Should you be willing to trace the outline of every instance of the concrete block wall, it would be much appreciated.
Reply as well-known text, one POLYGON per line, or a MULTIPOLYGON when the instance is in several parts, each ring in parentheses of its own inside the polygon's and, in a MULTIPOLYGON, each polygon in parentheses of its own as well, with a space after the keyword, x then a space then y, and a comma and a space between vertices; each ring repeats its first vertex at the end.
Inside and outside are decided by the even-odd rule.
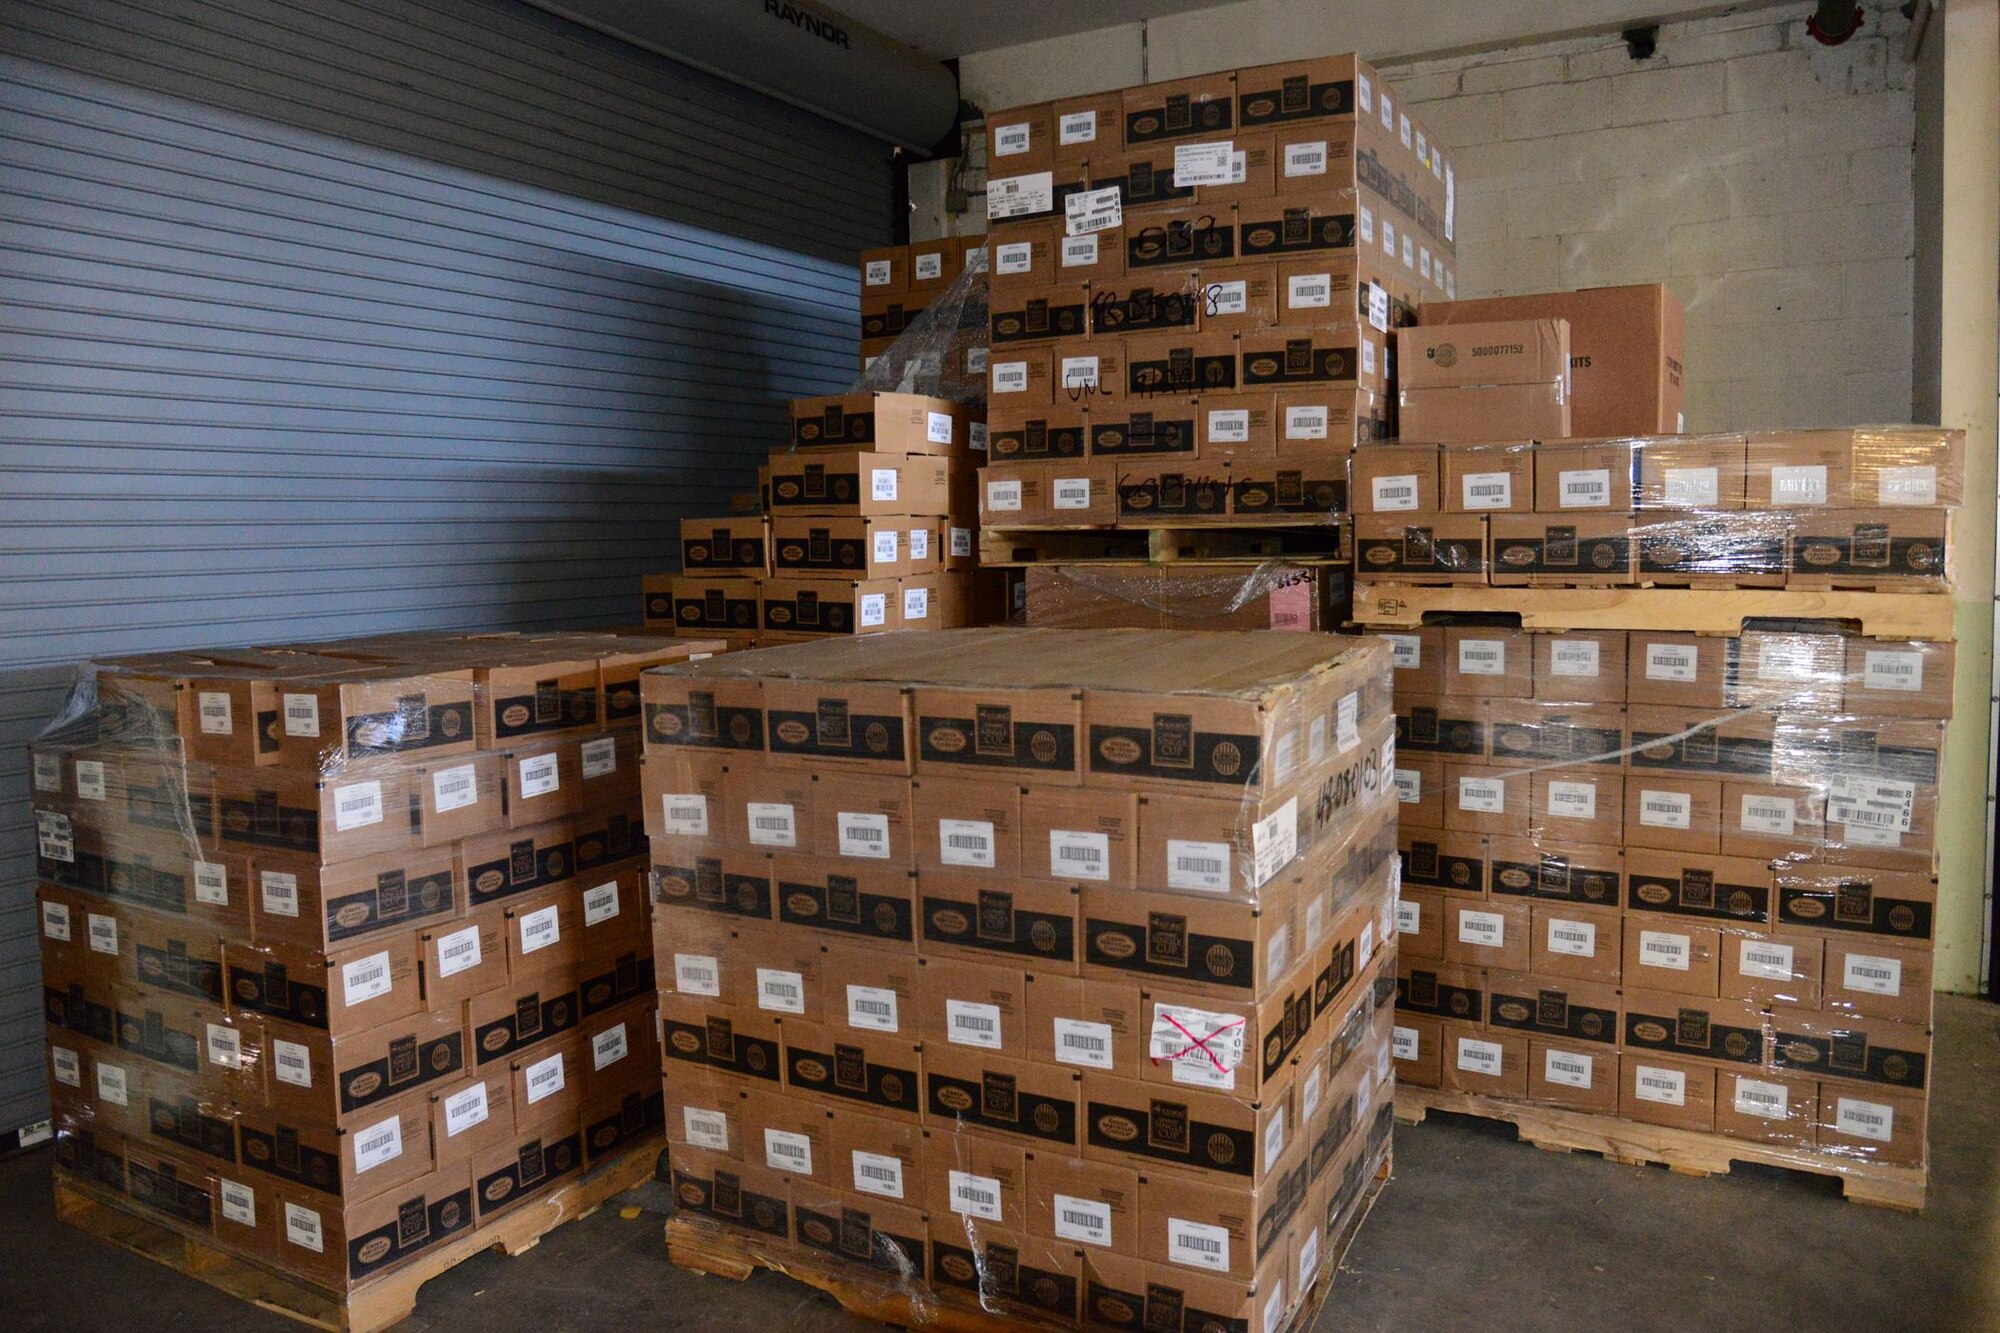
POLYGON ((1804 31, 1808 6, 1791 5, 1665 25, 1654 57, 1636 62, 1616 34, 1431 61, 1385 65, 1383 71, 1455 152, 1460 190, 1458 290, 1473 295, 1656 281, 1667 283, 1686 304, 1689 430, 1907 420, 1911 411, 1914 71, 1902 56, 1906 23, 1895 5, 1870 2, 1862 32, 1841 47, 1823 47, 1804 31))

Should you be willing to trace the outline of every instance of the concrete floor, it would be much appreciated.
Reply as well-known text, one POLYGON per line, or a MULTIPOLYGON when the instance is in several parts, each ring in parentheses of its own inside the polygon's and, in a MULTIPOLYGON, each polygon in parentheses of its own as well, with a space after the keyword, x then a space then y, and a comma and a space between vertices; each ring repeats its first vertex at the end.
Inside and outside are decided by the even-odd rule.
MULTIPOLYGON (((1919 1218, 1844 1204, 1831 1181, 1752 1167, 1707 1181, 1606 1163, 1588 1154, 1551 1155, 1514 1142, 1511 1127, 1443 1115, 1396 1133, 1397 1174, 1350 1255, 1317 1330, 1702 1330, 1707 1333, 1741 1330, 2000 1330, 2000 1170, 1996 1170, 1994 1095, 2000 1086, 2000 1008, 1967 999, 1941 999, 1938 1018, 1931 1207, 1919 1218)), ((684 1273, 665 1262, 658 1214, 625 1219, 616 1205, 555 1232, 521 1259, 484 1254, 425 1286, 411 1330, 560 1333, 587 1328, 837 1333, 865 1328, 807 1289, 767 1274, 740 1285, 684 1273)), ((287 1330, 297 1328, 55 1223, 50 1206, 46 1149, 0 1163, 0 1322, 11 1333, 45 1330, 287 1330)), ((658 1205, 666 1191, 651 1185, 622 1201, 658 1205)))

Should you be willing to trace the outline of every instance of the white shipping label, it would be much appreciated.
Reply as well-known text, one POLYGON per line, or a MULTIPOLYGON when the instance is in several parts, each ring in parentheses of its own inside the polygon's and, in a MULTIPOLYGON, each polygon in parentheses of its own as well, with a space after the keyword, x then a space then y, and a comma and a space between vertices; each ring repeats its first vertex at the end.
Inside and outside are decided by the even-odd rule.
POLYGON ((1107 1024, 1058 1017, 1053 1020, 1055 1056, 1058 1062, 1090 1068, 1111 1069, 1114 1061, 1114 1030, 1107 1024))
POLYGON ((1899 959, 1859 954, 1848 954, 1843 969, 1843 985, 1846 990, 1894 997, 1900 995, 1902 963, 1899 959))
POLYGON ((993 153, 995 157, 1015 156, 1029 152, 1031 145, 1031 125, 1025 122, 995 127, 993 134, 993 153))
POLYGON ((986 486, 986 509, 992 512, 1018 512, 1023 508, 1022 497, 1022 482, 1018 480, 989 480, 986 486))
POLYGON ((232 702, 227 692, 198 692, 198 714, 200 731, 204 734, 231 735, 233 731, 232 702))
POLYGON ((1550 1048, 1545 1050, 1544 1073, 1546 1082, 1588 1090, 1593 1084, 1594 1058, 1589 1055, 1550 1048))
POLYGON ((954 418, 948 413, 926 411, 926 431, 928 443, 951 444, 954 439, 954 418))
POLYGON ((1466 639, 1459 642, 1457 670, 1461 674, 1500 676, 1506 673, 1506 642, 1501 640, 1466 639))
POLYGON ((1246 409, 1218 409, 1209 411, 1207 415, 1207 430, 1209 441, 1216 443, 1246 443, 1250 437, 1250 412, 1246 409))
POLYGON ((1416 934, 1421 932, 1421 904, 1417 899, 1398 900, 1395 905, 1396 929, 1400 934, 1416 934))
POLYGON ((519 799, 527 800, 557 792, 560 785, 558 757, 555 752, 544 755, 534 756, 519 761, 519 799))
POLYGON ((720 1111, 687 1105, 682 1112, 684 1136, 690 1145, 714 1151, 725 1152, 729 1151, 729 1129, 727 1115, 720 1111))
POLYGON ((814 1170, 811 1138, 804 1134, 767 1128, 764 1131, 765 1157, 766 1166, 772 1169, 810 1177, 814 1170))
POLYGON ((1686 793, 1646 789, 1641 791, 1640 806, 1640 823, 1645 826, 1686 830, 1691 828, 1692 795, 1686 793))
POLYGON ((1877 503, 1883 507, 1934 506, 1938 503, 1937 473, 1934 466, 1885 466, 1879 470, 1877 503))
POLYGON ((930 589, 922 587, 912 587, 903 589, 903 618, 906 622, 926 619, 928 615, 930 589))
POLYGON ((1371 283, 1369 292, 1368 321, 1371 326, 1382 332, 1387 333, 1390 327, 1390 296, 1387 288, 1378 283, 1371 283))
POLYGON ((1287 281, 1287 305, 1288 309, 1326 308, 1331 306, 1331 276, 1327 273, 1289 275, 1287 281))
POLYGON ((1377 511, 1395 511, 1416 510, 1418 503, 1418 477, 1412 474, 1375 477, 1372 481, 1371 492, 1373 508, 1377 511))
POLYGON ((482 1081, 442 1099, 448 1138, 455 1137, 487 1121, 491 1115, 486 1084, 482 1081))
POLYGON ((1044 171, 999 179, 989 179, 987 187, 988 220, 998 220, 1052 211, 1054 190, 1052 172, 1044 171))
POLYGON ((300 912, 298 881, 296 874, 263 870, 259 872, 261 908, 265 915, 298 918, 300 912))
POLYGON ((1328 167, 1328 145, 1326 140, 1286 144, 1284 151, 1283 175, 1287 177, 1319 176, 1326 174, 1328 167))
POLYGON ((745 807, 749 840, 753 845, 792 848, 797 847, 797 823, 794 808, 791 804, 748 802, 745 807))
MULTIPOLYGON (((972 553, 972 532, 971 528, 951 527, 949 531, 949 555, 956 558, 970 557, 972 553)), ((1016 508, 1018 508, 1018 490, 1016 508)))
POLYGON ((1080 236, 1064 236, 1060 243, 1060 263, 1062 267, 1089 267, 1097 265, 1100 259, 1099 237, 1095 234, 1080 236))
POLYGON ((940 251, 915 255, 913 266, 913 275, 916 280, 939 280, 943 271, 943 256, 940 251))
POLYGON ((1054 1223, 1053 1228, 1058 1238, 1107 1248, 1112 1242, 1112 1211, 1109 1203, 1056 1193, 1052 1197, 1054 1223))
POLYGON ((1420 769, 1393 769, 1393 783, 1400 803, 1415 804, 1422 801, 1422 777, 1420 769))
POLYGON ((1284 1116, 1278 1115, 1269 1122, 1264 1133, 1263 1142, 1263 1168, 1267 1173, 1273 1170, 1282 1154, 1285 1141, 1284 1134, 1284 1116))
POLYGON ((899 1011, 898 996, 894 989, 850 984, 846 988, 847 1022, 853 1028, 893 1033, 899 1032, 899 1011))
POLYGON ((1600 645, 1597 641, 1556 638, 1550 642, 1550 662, 1551 674, 1557 677, 1595 679, 1600 675, 1601 667, 1600 645))
POLYGON ((1551 780, 1547 787, 1546 813, 1549 817, 1588 820, 1596 819, 1597 811, 1597 788, 1595 782, 1560 781, 1551 780))
POLYGON ((1748 1078, 1737 1074, 1732 1101, 1735 1113, 1769 1119, 1785 1119, 1788 1112, 1789 1090, 1785 1084, 1748 1078))
POLYGON ((839 812, 837 822, 839 855, 870 859, 886 859, 890 857, 889 818, 885 815, 849 812, 839 812))
POLYGON ((1328 438, 1329 411, 1324 405, 1286 406, 1284 424, 1285 438, 1289 440, 1318 440, 1328 438))
POLYGON ((1205 185, 1225 185, 1231 183, 1231 161, 1234 149, 1232 140, 1176 145, 1174 151, 1174 185, 1178 188, 1205 185))
POLYGON ((324 1237, 320 1216, 317 1212, 286 1201, 283 1206, 286 1241, 318 1253, 324 1251, 324 1237))
POLYGON ((1095 111, 1084 111, 1062 115, 1058 120, 1058 142, 1062 147, 1095 142, 1097 137, 1097 116, 1095 111))
POLYGON ((1273 1283, 1271 1293, 1264 1303, 1262 1315, 1261 1333, 1281 1333, 1287 1308, 1285 1285, 1281 1279, 1273 1283))
POLYGON ((1374 217, 1372 209, 1364 205, 1359 208, 1359 231, 1361 238, 1364 242, 1373 242, 1375 233, 1374 226, 1374 217))
POLYGON ((1501 1044, 1473 1038, 1460 1037, 1457 1042, 1456 1067, 1459 1071, 1479 1075, 1497 1077, 1502 1074, 1504 1062, 1504 1048, 1501 1044))
POLYGON ((1380 100, 1381 123, 1384 129, 1393 130, 1395 126, 1392 98, 1385 88, 1380 100))
POLYGON ((1689 936, 1668 932, 1642 930, 1640 934, 1640 965, 1684 972, 1690 970, 1691 940, 1689 936))
POLYGON ((432 777, 433 801, 436 813, 442 814, 476 804, 478 799, 476 770, 472 763, 434 770, 432 777))
POLYGON ((128 1105, 129 1085, 126 1071, 122 1067, 99 1061, 96 1065, 96 1087, 99 1100, 122 1107, 128 1105))
POLYGON ((1252 827, 1253 887, 1260 887, 1282 868, 1296 858, 1298 850, 1298 823, 1297 798, 1293 797, 1272 814, 1256 822, 1252 827))
POLYGON ((947 999, 947 1036, 950 1043, 996 1050, 1002 1047, 1001 1011, 997 1005, 947 999))
POLYGON ((702 794, 664 794, 662 799, 666 834, 675 835, 706 837, 709 831, 707 800, 702 794))
POLYGON ((1357 80, 1357 104, 1363 112, 1372 110, 1372 80, 1365 75, 1361 75, 1357 80))
POLYGON ((35 790, 39 792, 61 793, 62 787, 60 757, 54 754, 36 753, 33 757, 33 778, 35 790))
POLYGON ((1060 384, 1063 388, 1075 390, 1099 387, 1100 381, 1100 358, 1094 355, 1066 356, 1060 361, 1060 384))
POLYGON ((1559 472, 1559 501, 1562 508, 1607 508, 1611 502, 1610 472, 1604 469, 1564 471, 1559 472))
POLYGON ((1739 956, 1738 969, 1744 976, 1788 982, 1794 975, 1795 947, 1775 941, 1744 939, 1739 941, 1739 956))
MULTIPOLYGON (((1358 720, 1359 692, 1348 692, 1340 697, 1336 704, 1336 715, 1335 735, 1337 749, 1343 754, 1359 745, 1358 720)), ((1382 758, 1385 766, 1393 767, 1393 736, 1385 742, 1385 748, 1382 758)))
POLYGON ((375 1125, 359 1130, 352 1138, 354 1153, 354 1168, 357 1175, 402 1156, 402 1145, 400 1117, 392 1117, 375 1125))
POLYGON ((1699 650, 1694 644, 1646 643, 1645 648, 1645 675, 1648 680, 1671 682, 1691 682, 1697 678, 1699 666, 1699 650))
POLYGON ((1229 844, 1169 839, 1167 846, 1169 888, 1205 891, 1225 891, 1228 887, 1231 848, 1229 844))
POLYGON ((192 862, 195 898, 198 902, 209 905, 227 906, 229 901, 226 868, 222 863, 192 862))
POLYGON ((866 263, 864 267, 864 285, 868 287, 885 286, 892 282, 892 263, 888 260, 874 260, 866 263))
POLYGON ((1548 921, 1546 935, 1546 949, 1551 953, 1582 957, 1594 957, 1596 950, 1596 924, 1592 922, 1552 918, 1548 921))
POLYGON ((1740 827, 1742 831, 1769 834, 1788 837, 1793 835, 1796 821, 1796 803, 1792 798, 1761 794, 1744 794, 1741 799, 1740 827))
POLYGON ((1413 129, 1411 120, 1407 112, 1399 115, 1399 122, 1398 126, 1399 136, 1404 147, 1408 148, 1412 146, 1413 129))
POLYGON ((992 822, 955 819, 939 819, 939 849, 941 862, 946 865, 991 869, 996 865, 996 835, 992 822))
POLYGON ((853 1149, 851 1156, 853 1187, 858 1191, 878 1196, 900 1199, 904 1197, 903 1165, 899 1158, 853 1149))
POLYGON ((881 564, 894 564, 898 557, 899 542, 897 530, 891 529, 877 530, 873 535, 872 548, 873 562, 881 564))
POLYGON ((1863 683, 1866 689, 1895 692, 1920 692, 1924 685, 1924 656, 1919 652, 1867 650, 1864 657, 1863 683))
POLYGON ((554 904, 522 915, 519 919, 519 947, 523 956, 558 943, 560 939, 560 927, 559 908, 554 904))
POLYGON ((909 555, 912 562, 928 561, 931 529, 923 527, 910 529, 908 541, 909 555))
POLYGON ((1308 1227, 1299 1247, 1296 1280, 1301 1291, 1309 1290, 1312 1282, 1319 1272, 1320 1242, 1321 1229, 1317 1226, 1308 1227))
POLYGON ((630 1052, 626 1024, 620 1023, 593 1036, 591 1042, 594 1071, 600 1071, 624 1058, 630 1052))
POLYGON ((388 951, 382 951, 345 964, 342 969, 342 979, 344 1003, 350 1007, 389 993, 392 987, 391 960, 388 951))
POLYGON ((45 937, 62 942, 72 941, 71 915, 69 907, 65 904, 44 900, 41 904, 42 931, 45 937))
POLYGON ((562 1090, 565 1086, 565 1070, 562 1053, 555 1053, 525 1069, 526 1087, 526 1097, 529 1104, 534 1104, 562 1090))
POLYGON ((1413 1061, 1419 1058, 1420 1048, 1420 1036, 1417 1030, 1398 1026, 1392 1029, 1392 1053, 1395 1060, 1413 1061))
POLYGON ((368 781, 334 789, 335 823, 337 831, 343 832, 380 823, 384 817, 384 807, 380 781, 368 781))
POLYGON ((1015 242, 997 246, 995 261, 996 274, 1007 275, 1027 273, 1032 269, 1032 244, 1027 242, 1015 242))
POLYGON ((1242 1063, 1247 1025, 1242 1015, 1205 1011, 1193 1007, 1160 1003, 1155 1005, 1149 1037, 1148 1055, 1154 1062, 1169 1061, 1174 1081, 1204 1086, 1228 1088, 1234 1086, 1234 1071, 1242 1063))
POLYGON ((876 467, 870 469, 870 495, 872 500, 880 502, 893 502, 898 498, 899 472, 895 467, 876 467))
POLYGON ((1050 829, 1050 876, 1061 879, 1076 879, 1103 882, 1110 878, 1109 855, 1109 838, 1107 834, 1081 831, 1050 829))
POLYGON ((864 594, 860 599, 859 624, 862 628, 880 627, 886 624, 887 593, 864 594))
POLYGON ((618 884, 613 880, 586 890, 583 896, 584 924, 587 928, 619 916, 620 911, 618 884))
POLYGON ((1485 947, 1504 948, 1506 918, 1501 913, 1462 909, 1459 913, 1457 937, 1459 943, 1485 947))
POLYGON ((1171 1217, 1167 1219, 1168 1250, 1167 1257, 1176 1264, 1222 1272, 1228 1271, 1230 1239, 1228 1231, 1222 1227, 1171 1217))
POLYGON ((1506 472, 1464 474, 1461 479, 1461 497, 1463 507, 1468 511, 1504 509, 1512 505, 1511 474, 1506 472))
POLYGON ((1771 498, 1774 506, 1826 505, 1828 501, 1828 487, 1827 468, 1822 465, 1804 466, 1775 466, 1771 468, 1771 498))
POLYGON ((219 1197, 224 1220, 255 1227, 255 1194, 252 1188, 242 1184, 224 1179, 219 1179, 219 1197))
POLYGON ((714 956, 675 953, 674 957, 675 987, 681 993, 719 998, 719 959, 714 956))
POLYGON ((69 818, 55 811, 35 810, 37 833, 37 854, 42 859, 70 863, 75 861, 74 832, 69 818))
POLYGON ((1670 468, 1664 470, 1662 490, 1664 502, 1669 506, 1682 507, 1713 507, 1719 503, 1719 471, 1714 467, 1670 468))
POLYGON ((1057 510, 1088 510, 1091 505, 1092 488, 1091 479, 1086 478, 1055 478, 1052 484, 1052 507, 1057 510))
POLYGON ((436 969, 438 978, 442 980, 479 965, 483 959, 479 927, 474 925, 437 937, 436 969))
POLYGON ((272 1045, 274 1074, 279 1081, 310 1090, 313 1084, 309 1049, 303 1045, 273 1038, 272 1045))
POLYGON ((1458 808, 1463 811, 1483 813, 1505 813, 1506 805, 1504 779, 1461 776, 1459 780, 1458 808))
POLYGON ((1205 314, 1212 316, 1244 315, 1248 309, 1247 282, 1240 280, 1225 282, 1211 282, 1204 286, 1205 314))
POLYGON ((1836 1127, 1841 1133, 1886 1143, 1892 1139, 1895 1113, 1892 1105, 1842 1096, 1837 1099, 1836 1127))
POLYGON ((1122 191, 1117 185, 1100 189, 1073 193, 1065 199, 1065 232, 1070 236, 1094 234, 1122 226, 1122 191))
POLYGON ((1850 840, 1857 828, 1907 833, 1911 831, 1917 784, 1890 779, 1837 773, 1830 784, 1826 815, 1826 823, 1847 825, 1850 840))
POLYGON ((1638 1099, 1673 1106, 1684 1106, 1686 1097, 1686 1072, 1639 1064, 1635 1072, 1634 1093, 1638 1099))
POLYGON ((209 1063, 225 1069, 239 1069, 243 1067, 241 1040, 239 1031, 224 1025, 206 1023, 205 1028, 205 1045, 209 1063))
POLYGON ((105 769, 102 761, 88 760, 77 760, 74 764, 78 797, 84 799, 102 802, 107 797, 105 769))
POLYGON ((1386 634, 1392 648, 1392 664, 1396 670, 1420 669, 1422 665, 1422 641, 1419 636, 1408 634, 1386 634))
POLYGON ((1301 1108, 1300 1117, 1302 1125, 1311 1126, 1322 1095, 1322 1066, 1316 1061, 1309 1071, 1301 1090, 1301 1108))
POLYGON ((1002 1218, 1000 1182, 995 1178, 980 1176, 951 1169, 948 1173, 949 1205, 951 1212, 997 1222, 1002 1218))
POLYGON ((783 1013, 802 1014, 805 1008, 802 975, 797 972, 759 967, 757 973, 759 1008, 783 1013))
POLYGON ((317 738, 320 734, 318 699, 315 694, 295 693, 286 693, 282 695, 283 730, 288 737, 317 738))
MULTIPOLYGON (((981 376, 987 374, 989 349, 983 346, 968 348, 966 354, 966 371, 968 375, 981 376)), ((975 452, 986 452, 986 422, 972 422, 969 431, 969 445, 975 452)))
POLYGON ((53 1070, 56 1081, 67 1086, 81 1088, 80 1066, 80 1059, 77 1052, 63 1047, 51 1046, 50 1051, 53 1070))
POLYGON ((1364 337, 1359 342, 1361 373, 1365 376, 1371 376, 1375 373, 1376 357, 1376 344, 1373 340, 1364 337))

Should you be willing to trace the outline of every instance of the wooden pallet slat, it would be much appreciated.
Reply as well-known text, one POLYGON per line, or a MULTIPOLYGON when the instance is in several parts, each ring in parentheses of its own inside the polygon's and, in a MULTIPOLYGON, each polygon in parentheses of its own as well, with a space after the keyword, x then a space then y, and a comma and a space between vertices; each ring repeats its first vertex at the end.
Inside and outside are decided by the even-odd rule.
POLYGON ((1358 582, 1354 589, 1354 623, 1377 628, 1421 627, 1431 616, 1501 612, 1519 615, 1523 630, 1672 629, 1723 635, 1739 634, 1746 619, 1828 620, 1856 625, 1863 636, 1886 639, 1947 640, 1954 638, 1955 598, 1933 594, 1785 589, 1609 589, 1460 586, 1420 586, 1402 583, 1358 582))
POLYGON ((605 1201, 650 1179, 663 1141, 656 1138, 635 1147, 584 1175, 531 1199, 491 1223, 468 1232, 396 1269, 370 1278, 342 1293, 323 1288, 273 1266, 236 1254, 163 1218, 141 1214, 130 1200, 60 1172, 55 1181, 57 1218, 98 1238, 270 1312, 331 1333, 378 1333, 412 1316, 422 1284, 489 1248, 513 1257, 525 1253, 559 1225, 592 1214, 605 1201))
POLYGON ((1548 1151, 1589 1151, 1620 1165, 1659 1165, 1682 1175, 1728 1174, 1735 1163, 1752 1163, 1836 1178, 1850 1202, 1906 1211, 1920 1211, 1925 1204, 1928 1168, 1839 1160, 1793 1148, 1708 1133, 1649 1125, 1617 1117, 1477 1095, 1400 1085, 1396 1089, 1396 1116, 1405 1124, 1420 1124, 1432 1110, 1512 1123, 1520 1139, 1548 1151))
POLYGON ((1224 525, 1162 523, 1155 525, 1102 528, 984 528, 980 534, 979 553, 981 566, 1108 563, 1119 564, 1158 564, 1182 562, 1255 564, 1274 559, 1345 562, 1351 555, 1349 531, 1343 526, 1251 523, 1224 525))

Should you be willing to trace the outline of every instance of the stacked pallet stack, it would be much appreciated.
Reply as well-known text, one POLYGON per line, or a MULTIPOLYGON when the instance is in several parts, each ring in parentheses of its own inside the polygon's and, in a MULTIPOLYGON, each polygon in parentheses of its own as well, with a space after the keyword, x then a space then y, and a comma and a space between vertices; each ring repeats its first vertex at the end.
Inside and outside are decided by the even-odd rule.
POLYGON ((784 1268, 893 1323, 923 1324, 936 1302, 1062 1326, 1285 1328, 1347 1242, 1387 1161, 1394 811, 1381 771, 1393 761, 1387 644, 1292 635, 1007 630, 868 638, 647 673, 644 780, 653 859, 671 1158, 682 1215, 667 1232, 676 1262, 741 1276, 754 1266, 784 1268))
POLYGON ((944 399, 911 394, 862 391, 793 401, 789 443, 773 448, 763 472, 761 513, 682 520, 682 574, 646 576, 644 591, 645 622, 679 634, 717 636, 736 648, 903 630, 932 630, 977 623, 976 617, 1002 618, 1005 612, 975 606, 972 491, 984 426, 970 410, 944 399))
POLYGON ((70 1204, 136 1214, 185 1242, 191 1271, 283 1274, 338 1314, 371 1290, 405 1310, 421 1274, 479 1249, 523 1205, 591 1179, 642 1177, 636 1146, 657 1141, 661 1115, 639 782, 639 671, 719 645, 567 634, 403 637, 204 654, 163 654, 96 665, 66 716, 32 748, 41 934, 59 1191, 70 1204))
POLYGON ((1952 602, 1945 593, 1951 514, 1962 493, 1963 436, 1934 428, 1901 427, 1503 447, 1377 447, 1374 477, 1453 504, 1493 481, 1514 502, 1484 514, 1431 512, 1385 542, 1443 550, 1434 525, 1485 525, 1451 538, 1485 557, 1453 563, 1447 586, 1392 585, 1364 536, 1359 613, 1395 640, 1404 891, 1397 1066, 1411 1102, 1515 1119, 1530 1138, 1708 1169, 1759 1159, 1844 1177, 1850 1196, 1910 1206, 1923 1201, 1939 757, 1953 694, 1952 602))
POLYGON ((1318 555, 1339 562, 1347 554, 1347 453, 1355 442, 1389 436, 1393 415, 1388 330, 1412 319, 1417 301, 1454 292, 1455 172, 1436 142, 1364 61, 1344 56, 1234 71, 1002 112, 988 118, 991 309, 989 404, 992 450, 981 493, 982 562, 1018 564, 1318 555))

